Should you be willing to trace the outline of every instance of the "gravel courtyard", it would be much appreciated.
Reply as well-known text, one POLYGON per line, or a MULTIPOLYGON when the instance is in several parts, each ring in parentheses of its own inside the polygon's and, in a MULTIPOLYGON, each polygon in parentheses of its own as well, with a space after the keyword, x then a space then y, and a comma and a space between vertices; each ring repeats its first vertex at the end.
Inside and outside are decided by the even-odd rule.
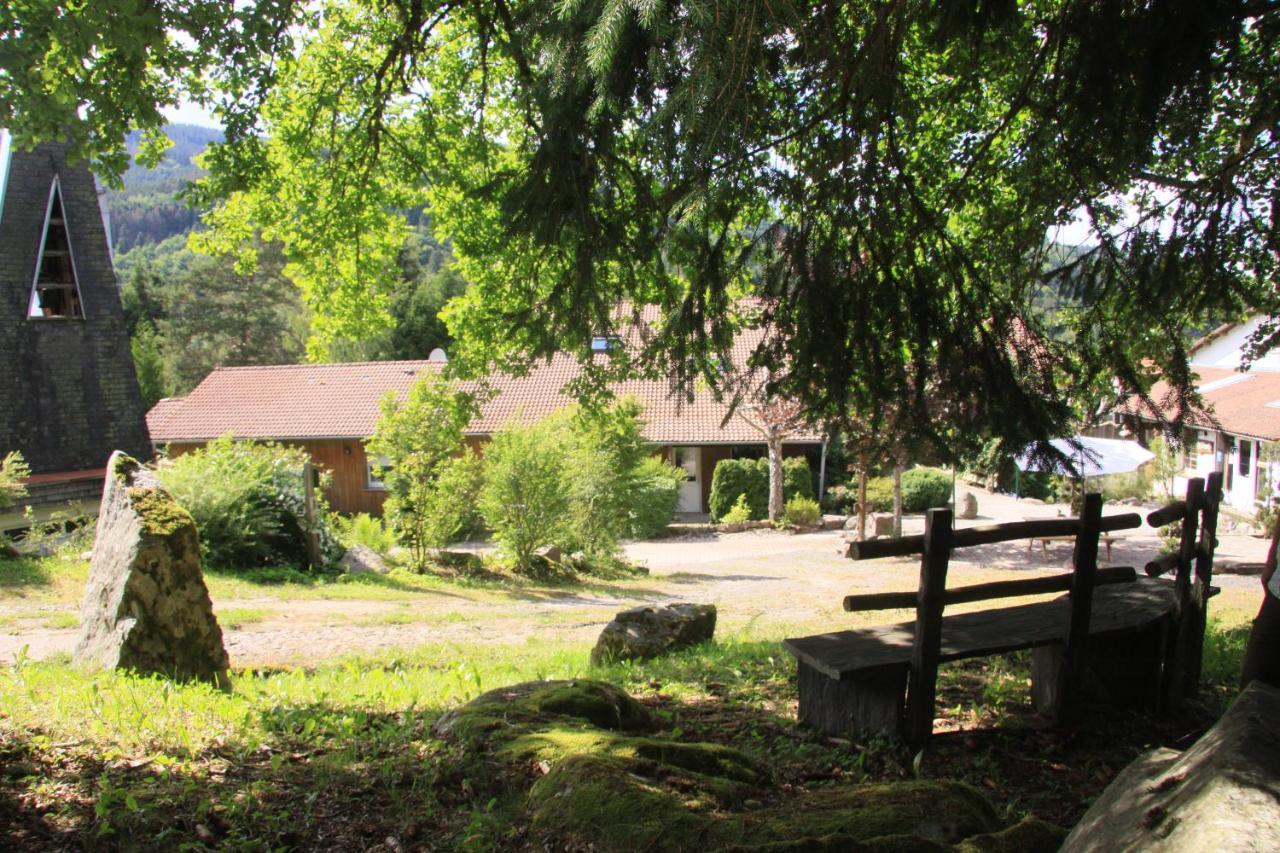
MULTIPOLYGON (((589 645, 616 611, 643 604, 682 601, 713 603, 719 608, 718 636, 769 639, 910 617, 908 612, 847 615, 841 608, 842 597, 850 593, 914 589, 919 571, 917 560, 893 559, 857 563, 844 558, 840 531, 796 534, 770 531, 753 531, 731 534, 700 533, 627 545, 626 557, 649 568, 648 576, 617 580, 586 579, 580 586, 519 586, 443 584, 427 589, 379 585, 369 596, 359 584, 307 588, 305 596, 291 597, 262 586, 260 594, 243 583, 225 591, 210 583, 233 666, 308 664, 356 653, 375 653, 441 643, 473 644, 543 642, 589 645)), ((0 663, 24 654, 36 660, 71 652, 78 604, 74 589, 43 595, 0 587, 0 663)), ((951 564, 949 586, 1062 571, 1071 558, 1069 541, 1031 549, 1023 542, 961 550, 951 564)), ((1211 604, 1210 615, 1232 624, 1249 619, 1259 603, 1258 580, 1253 577, 1221 573, 1214 580, 1223 591, 1211 604)), ((1056 516, 1060 508, 975 490, 981 517, 964 525, 1056 516)), ((1155 531, 1145 527, 1125 533, 1115 544, 1109 564, 1140 567, 1159 550, 1155 531)), ((1267 542, 1223 525, 1217 559, 1220 565, 1262 561, 1267 542)), ((923 516, 907 517, 906 533, 923 530, 923 516)), ((1114 506, 1106 514, 1132 511, 1136 508, 1114 506)))

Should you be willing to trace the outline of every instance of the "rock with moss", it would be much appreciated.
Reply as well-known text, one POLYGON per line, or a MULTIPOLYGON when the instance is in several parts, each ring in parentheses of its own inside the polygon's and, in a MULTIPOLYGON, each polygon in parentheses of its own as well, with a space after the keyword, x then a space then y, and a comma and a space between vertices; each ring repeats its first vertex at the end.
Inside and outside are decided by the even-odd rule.
MULTIPOLYGON (((990 803, 974 788, 951 781, 921 781, 832 787, 803 792, 781 792, 774 786, 768 769, 742 751, 720 744, 679 741, 662 735, 647 709, 613 685, 584 680, 527 683, 488 692, 436 722, 434 733, 463 744, 467 779, 486 788, 498 808, 514 818, 522 814, 549 847, 604 851, 651 850, 872 851, 876 853, 930 853, 973 841, 972 850, 1004 850, 984 839, 1002 839, 1001 826, 990 803)), ((1029 852, 1041 850, 1026 833, 1029 852)))
POLYGON ((91 667, 118 668, 184 680, 203 680, 221 687, 228 686, 228 658, 201 571, 197 530, 194 520, 160 485, 152 473, 127 455, 116 451, 109 462, 87 587, 81 610, 80 631, 73 657, 77 664, 91 667))
POLYGON ((642 606, 618 613, 602 632, 592 652, 592 664, 599 665, 619 660, 648 659, 709 641, 713 638, 717 615, 715 606, 689 603, 677 603, 660 607, 642 606))

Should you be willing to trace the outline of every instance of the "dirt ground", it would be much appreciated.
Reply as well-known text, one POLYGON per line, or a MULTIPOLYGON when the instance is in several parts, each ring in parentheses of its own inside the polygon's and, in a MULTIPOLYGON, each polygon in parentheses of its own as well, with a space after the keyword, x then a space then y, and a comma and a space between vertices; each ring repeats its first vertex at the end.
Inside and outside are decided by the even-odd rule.
MULTIPOLYGON (((388 600, 313 597, 289 599, 274 595, 214 597, 233 666, 308 664, 344 655, 406 649, 429 643, 516 643, 546 638, 587 646, 617 611, 642 604, 687 601, 713 603, 719 608, 718 636, 770 639, 910 617, 908 612, 848 615, 840 609, 843 596, 860 592, 913 590, 918 578, 918 560, 900 559, 854 562, 842 556, 842 531, 798 534, 770 531, 751 531, 733 534, 697 534, 629 544, 625 556, 649 569, 649 576, 627 580, 587 581, 581 586, 503 588, 458 586, 421 590, 388 600)), ((24 654, 36 660, 70 652, 74 644, 76 602, 41 603, 39 607, 0 591, 0 662, 24 654)), ((949 586, 1059 572, 1070 563, 1071 542, 1051 542, 1045 550, 1015 542, 958 551, 949 571, 949 586)), ((1214 582, 1223 590, 1211 605, 1210 615, 1232 624, 1247 620, 1258 605, 1261 595, 1256 577, 1219 573, 1214 582)), ((960 526, 1056 515, 1064 509, 971 489, 978 498, 980 516, 960 526)), ((1226 523, 1220 528, 1217 564, 1261 563, 1268 543, 1226 523)), ((1121 534, 1105 564, 1141 567, 1160 549, 1155 531, 1145 526, 1121 534)), ((907 517, 905 533, 922 531, 923 516, 907 517)), ((1148 508, 1112 506, 1105 513, 1146 512, 1148 508)))

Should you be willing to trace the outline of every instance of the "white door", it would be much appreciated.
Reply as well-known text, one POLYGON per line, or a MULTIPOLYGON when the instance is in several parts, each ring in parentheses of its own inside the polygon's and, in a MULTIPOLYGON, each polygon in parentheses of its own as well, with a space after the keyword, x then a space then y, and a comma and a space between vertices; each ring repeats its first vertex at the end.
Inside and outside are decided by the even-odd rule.
POLYGON ((680 485, 676 511, 683 513, 699 513, 703 512, 700 475, 701 463, 701 447, 675 447, 674 452, 675 465, 685 471, 685 479, 680 485))

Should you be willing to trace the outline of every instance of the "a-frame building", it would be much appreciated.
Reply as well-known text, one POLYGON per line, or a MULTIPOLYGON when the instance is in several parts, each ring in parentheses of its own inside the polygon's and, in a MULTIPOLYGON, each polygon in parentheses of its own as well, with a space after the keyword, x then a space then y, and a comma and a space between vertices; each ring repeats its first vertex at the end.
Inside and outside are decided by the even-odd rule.
MULTIPOLYGON (((0 449, 0 457, 11 450, 21 451, 31 470, 29 504, 38 507, 64 506, 69 502, 96 507, 108 457, 115 448, 147 459, 150 444, 95 181, 85 164, 68 162, 63 144, 43 144, 31 150, 18 150, 5 130, 0 130, 0 449)), ((0 519, 0 527, 14 525, 13 517, 0 519)))

